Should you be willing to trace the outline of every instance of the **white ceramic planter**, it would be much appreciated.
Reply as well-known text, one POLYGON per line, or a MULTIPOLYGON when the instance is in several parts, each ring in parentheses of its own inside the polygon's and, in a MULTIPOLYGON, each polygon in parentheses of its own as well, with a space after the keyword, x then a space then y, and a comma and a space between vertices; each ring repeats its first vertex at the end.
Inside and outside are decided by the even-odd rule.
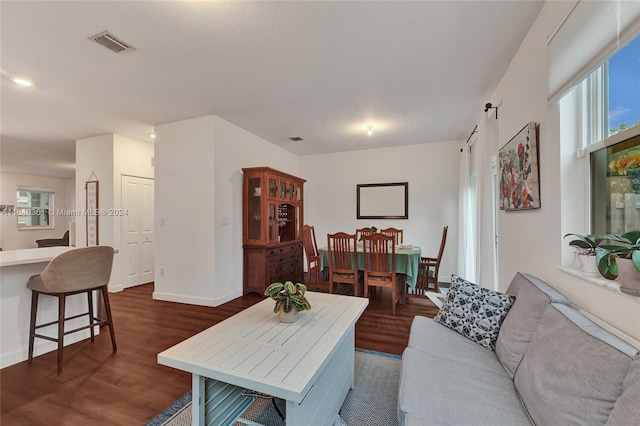
POLYGON ((601 275, 598 269, 597 264, 596 255, 583 255, 579 254, 578 259, 581 265, 581 270, 583 275, 591 277, 600 277, 601 275))
POLYGON ((278 313, 278 317, 280 321, 280 322, 287 323, 292 323, 298 320, 298 311, 295 309, 291 309, 291 311, 287 313, 286 314, 282 308, 281 308, 278 313))

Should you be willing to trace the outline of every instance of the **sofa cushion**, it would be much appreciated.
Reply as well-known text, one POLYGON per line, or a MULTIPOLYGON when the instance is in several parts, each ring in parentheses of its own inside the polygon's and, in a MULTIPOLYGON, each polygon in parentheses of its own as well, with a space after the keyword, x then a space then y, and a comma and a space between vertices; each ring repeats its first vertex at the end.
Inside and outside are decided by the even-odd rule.
POLYGON ((462 335, 436 322, 431 318, 416 316, 412 323, 408 346, 412 348, 427 352, 460 362, 504 376, 510 377, 498 360, 494 352, 489 349, 479 345, 462 335))
POLYGON ((571 301, 549 285, 532 275, 518 273, 513 279, 506 292, 517 295, 516 300, 513 305, 503 323, 496 342, 496 354, 506 371, 513 377, 532 337, 537 327, 540 318, 548 305, 553 302, 569 305, 571 301))
POLYGON ((417 415, 407 414, 404 418, 403 423, 399 426, 442 426, 448 423, 435 423, 434 421, 426 419, 417 415))
POLYGON ((495 350, 495 343, 502 323, 515 299, 514 295, 507 295, 484 288, 463 279, 455 275, 452 275, 450 288, 444 303, 434 320, 456 331, 482 346, 495 350))
POLYGON ((623 385, 623 392, 616 402, 606 424, 608 426, 625 426, 640 423, 640 355, 636 355, 624 380, 623 385))
POLYGON ((403 423, 400 424, 400 426, 415 426, 436 425, 433 422, 429 423, 428 420, 421 417, 417 415, 409 414, 408 414, 404 416, 403 423))
POLYGON ((549 304, 543 314, 514 378, 515 386, 532 421, 536 424, 581 424, 590 425, 605 424, 616 402, 623 390, 623 382, 633 357, 637 350, 630 345, 603 329, 575 310, 562 304, 549 304))
POLYGON ((467 364, 408 347, 403 354, 398 395, 398 422, 402 425, 406 415, 415 416, 412 424, 422 421, 424 425, 466 425, 470 424, 481 425, 531 425, 510 378, 473 367, 467 364))

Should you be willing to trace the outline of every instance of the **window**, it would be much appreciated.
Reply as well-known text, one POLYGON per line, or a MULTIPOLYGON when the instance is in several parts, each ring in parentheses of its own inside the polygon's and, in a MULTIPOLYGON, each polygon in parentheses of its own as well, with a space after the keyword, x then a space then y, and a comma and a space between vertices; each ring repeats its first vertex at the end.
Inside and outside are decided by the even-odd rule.
POLYGON ((591 155, 591 161, 592 233, 599 234, 605 234, 609 233, 620 234, 640 229, 640 133, 608 147, 594 151, 591 155))
POLYGON ((585 78, 585 80, 578 86, 582 93, 583 112, 582 121, 583 125, 584 145, 590 145, 627 129, 640 125, 640 35, 585 78))
POLYGON ((16 212, 18 229, 43 228, 52 228, 53 224, 51 210, 53 208, 54 190, 26 188, 18 188, 17 193, 16 212))
POLYGON ((612 233, 619 234, 640 229, 640 156, 640 129, 632 129, 640 125, 640 37, 636 37, 585 79, 581 85, 583 109, 582 122, 583 146, 590 146, 591 206, 591 233, 600 234, 612 233))
POLYGON ((608 98, 607 119, 609 126, 609 136, 616 134, 626 129, 640 125, 640 35, 607 61, 608 69, 608 98))

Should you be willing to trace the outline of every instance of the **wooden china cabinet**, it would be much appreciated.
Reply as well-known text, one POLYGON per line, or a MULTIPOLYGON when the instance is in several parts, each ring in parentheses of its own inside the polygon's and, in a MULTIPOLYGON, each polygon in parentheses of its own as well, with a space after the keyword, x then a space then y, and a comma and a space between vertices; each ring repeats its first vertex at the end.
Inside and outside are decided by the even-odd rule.
POLYGON ((244 294, 251 292, 263 293, 267 286, 273 282, 283 282, 288 281, 303 282, 303 250, 302 239, 303 213, 303 187, 305 180, 268 167, 242 168, 244 173, 243 196, 243 234, 244 294))

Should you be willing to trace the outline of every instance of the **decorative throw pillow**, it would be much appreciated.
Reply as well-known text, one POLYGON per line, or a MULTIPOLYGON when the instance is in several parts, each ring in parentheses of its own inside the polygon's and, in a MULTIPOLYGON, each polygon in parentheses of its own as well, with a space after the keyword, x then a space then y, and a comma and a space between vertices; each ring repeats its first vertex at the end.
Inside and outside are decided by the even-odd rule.
POLYGON ((456 331, 475 342, 494 351, 500 328, 510 308, 515 300, 515 296, 492 291, 474 284, 463 279, 454 274, 451 278, 451 287, 448 292, 445 302, 434 320, 456 331))

